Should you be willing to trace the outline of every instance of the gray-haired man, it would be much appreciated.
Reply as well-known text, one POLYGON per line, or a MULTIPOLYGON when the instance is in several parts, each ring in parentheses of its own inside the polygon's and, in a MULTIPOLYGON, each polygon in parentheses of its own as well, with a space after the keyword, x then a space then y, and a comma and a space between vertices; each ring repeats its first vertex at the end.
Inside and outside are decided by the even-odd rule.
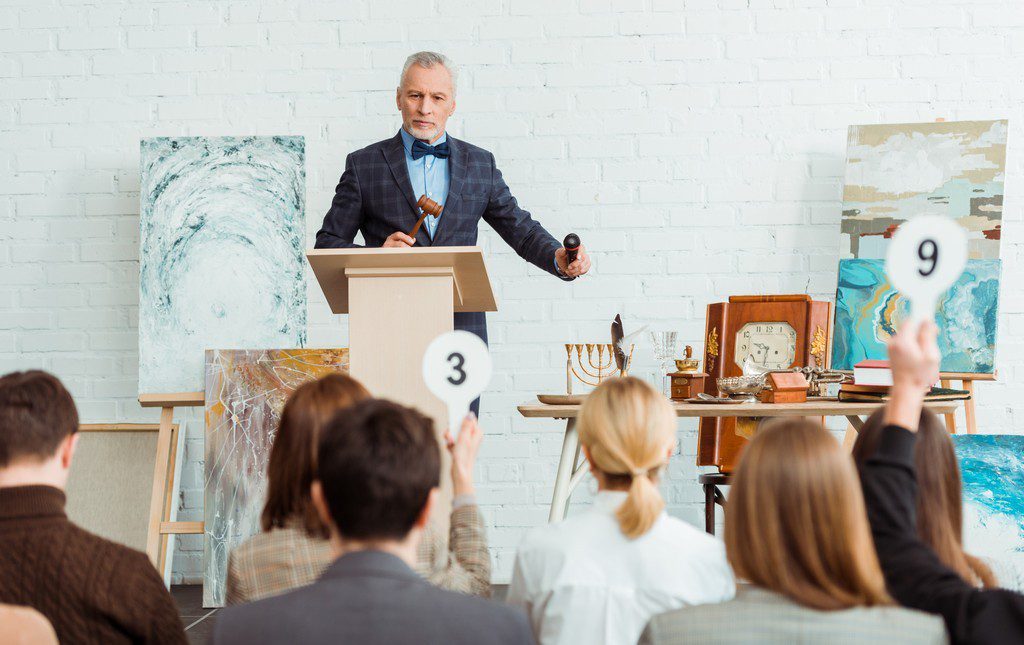
MULTIPOLYGON (((316 239, 316 248, 353 248, 356 232, 361 232, 367 247, 466 246, 476 245, 479 219, 485 220, 525 260, 566 281, 588 272, 591 261, 582 245, 576 260, 569 264, 563 246, 524 210, 519 207, 496 166, 493 153, 447 135, 445 125, 455 109, 456 70, 444 55, 432 52, 419 52, 406 59, 395 98, 404 122, 401 131, 393 137, 349 154, 334 199, 316 239), (423 195, 445 206, 440 218, 428 217, 414 239, 407 235, 421 214, 415 203, 423 195)), ((487 340, 485 314, 481 313, 455 313, 455 328, 470 331, 487 340)))

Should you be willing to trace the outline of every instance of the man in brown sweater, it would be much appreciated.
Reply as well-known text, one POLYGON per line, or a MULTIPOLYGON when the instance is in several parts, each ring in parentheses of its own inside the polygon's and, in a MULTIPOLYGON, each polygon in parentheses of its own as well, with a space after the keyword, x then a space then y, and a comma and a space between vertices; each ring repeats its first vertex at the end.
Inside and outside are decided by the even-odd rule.
POLYGON ((65 487, 77 439, 78 416, 72 397, 56 377, 41 371, 11 373, 0 378, 0 603, 31 606, 49 619, 61 643, 187 643, 175 605, 156 570, 144 554, 98 537, 72 524, 65 515, 65 487))

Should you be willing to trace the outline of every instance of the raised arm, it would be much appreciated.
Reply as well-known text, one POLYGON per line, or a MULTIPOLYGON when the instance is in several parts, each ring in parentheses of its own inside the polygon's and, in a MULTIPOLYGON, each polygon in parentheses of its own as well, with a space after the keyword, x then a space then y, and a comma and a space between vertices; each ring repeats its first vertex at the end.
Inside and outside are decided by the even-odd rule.
POLYGON ((324 219, 322 227, 316 235, 315 248, 355 248, 360 246, 352 242, 362 223, 362 210, 361 193, 357 175, 352 163, 352 155, 346 158, 345 170, 338 184, 331 206, 324 219))
POLYGON ((916 428, 926 390, 938 377, 939 352, 935 343, 936 331, 933 322, 920 326, 910 323, 889 342, 889 353, 894 382, 891 400, 886 410, 887 425, 883 430, 875 453, 865 461, 861 473, 866 509, 879 559, 890 593, 901 605, 942 615, 954 643, 1024 642, 1024 596, 1005 590, 978 590, 940 562, 932 550, 920 540, 916 533, 915 506, 917 486, 913 455, 916 428))

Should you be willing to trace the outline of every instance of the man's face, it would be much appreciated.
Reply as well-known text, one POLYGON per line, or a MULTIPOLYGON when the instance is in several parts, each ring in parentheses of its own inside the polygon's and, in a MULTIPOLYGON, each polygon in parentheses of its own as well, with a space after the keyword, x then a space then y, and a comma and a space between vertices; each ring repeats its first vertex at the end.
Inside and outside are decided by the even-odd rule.
POLYGON ((403 128, 415 138, 432 143, 445 132, 446 122, 454 111, 455 105, 451 75, 445 67, 438 65, 428 68, 413 64, 408 70, 402 84, 397 91, 397 105, 403 116, 403 128))

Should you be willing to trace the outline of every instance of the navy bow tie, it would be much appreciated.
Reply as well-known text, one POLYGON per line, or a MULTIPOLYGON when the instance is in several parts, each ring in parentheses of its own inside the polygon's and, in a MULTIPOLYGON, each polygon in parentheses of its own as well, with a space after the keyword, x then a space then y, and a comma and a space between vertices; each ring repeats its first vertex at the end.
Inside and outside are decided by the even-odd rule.
POLYGON ((434 146, 429 145, 420 140, 415 140, 412 146, 411 155, 414 161, 424 156, 431 155, 441 159, 447 159, 450 155, 449 143, 446 141, 434 146))

